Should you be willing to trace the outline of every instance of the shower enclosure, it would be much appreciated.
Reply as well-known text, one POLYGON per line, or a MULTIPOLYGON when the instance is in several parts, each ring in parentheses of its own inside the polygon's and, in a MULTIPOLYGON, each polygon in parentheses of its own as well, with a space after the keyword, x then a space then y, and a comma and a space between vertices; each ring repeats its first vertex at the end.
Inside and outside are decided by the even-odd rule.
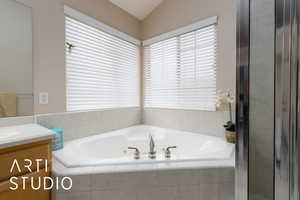
POLYGON ((300 109, 299 104, 299 27, 300 13, 299 0, 237 0, 237 105, 236 109, 238 141, 236 148, 236 200, 299 200, 299 161, 300 157, 299 118, 300 109))
POLYGON ((299 95, 299 23, 300 5, 298 0, 288 0, 282 1, 276 0, 276 20, 275 65, 275 117, 274 126, 275 130, 274 157, 274 165, 275 169, 274 174, 274 200, 299 200, 299 148, 300 150, 299 141, 299 116, 300 110, 298 93, 299 95))

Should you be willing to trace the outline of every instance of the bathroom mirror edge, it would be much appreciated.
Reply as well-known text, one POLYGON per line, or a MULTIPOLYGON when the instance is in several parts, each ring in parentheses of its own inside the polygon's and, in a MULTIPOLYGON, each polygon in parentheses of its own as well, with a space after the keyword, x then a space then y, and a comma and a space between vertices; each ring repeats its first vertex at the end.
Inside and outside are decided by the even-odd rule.
POLYGON ((3 12, 1 12, 2 19, 9 18, 9 23, 5 23, 5 20, 2 21, 3 26, 6 26, 6 31, 2 31, 1 35, 3 39, 1 42, 2 54, 3 58, 4 58, 0 64, 1 71, 5 71, 1 77, 0 75, 0 85, 4 86, 0 88, 0 121, 7 121, 2 119, 29 116, 29 117, 34 115, 34 88, 33 84, 34 80, 34 59, 33 50, 34 46, 33 41, 34 40, 33 33, 33 11, 30 1, 16 0, 4 0, 1 1, 3 12), (4 12, 5 10, 10 12, 4 12), (24 34, 19 34, 21 32, 24 34))

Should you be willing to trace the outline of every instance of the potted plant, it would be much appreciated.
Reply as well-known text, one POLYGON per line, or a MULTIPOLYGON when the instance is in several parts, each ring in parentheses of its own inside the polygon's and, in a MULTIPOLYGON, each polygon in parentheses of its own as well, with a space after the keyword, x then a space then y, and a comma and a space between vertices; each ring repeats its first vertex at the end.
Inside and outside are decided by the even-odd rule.
POLYGON ((220 90, 217 92, 217 96, 216 105, 218 108, 224 108, 224 106, 227 107, 229 114, 229 121, 224 125, 225 131, 225 135, 227 142, 232 143, 236 143, 236 128, 235 124, 233 120, 232 110, 232 106, 234 103, 235 96, 234 96, 232 91, 229 89, 225 91, 224 90, 220 90))

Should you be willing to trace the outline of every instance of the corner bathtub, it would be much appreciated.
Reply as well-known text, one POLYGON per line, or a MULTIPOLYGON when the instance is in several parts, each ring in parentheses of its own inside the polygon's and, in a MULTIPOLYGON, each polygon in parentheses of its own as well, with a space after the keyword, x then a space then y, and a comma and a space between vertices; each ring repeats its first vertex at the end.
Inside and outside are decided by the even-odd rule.
POLYGON ((233 155, 234 149, 234 145, 228 143, 221 138, 188 132, 179 131, 144 125, 140 125, 127 128, 74 140, 66 143, 64 149, 54 152, 54 157, 67 168, 88 167, 114 165, 142 164, 180 162, 214 160, 225 160, 230 159, 233 155), (149 133, 153 136, 155 143, 156 159, 152 159, 148 158, 149 144, 149 133), (126 149, 129 146, 133 146, 138 148, 141 153, 139 161, 134 159, 134 151, 126 149), (169 146, 177 146, 177 148, 171 150, 171 158, 165 158, 164 153, 164 149, 169 146))

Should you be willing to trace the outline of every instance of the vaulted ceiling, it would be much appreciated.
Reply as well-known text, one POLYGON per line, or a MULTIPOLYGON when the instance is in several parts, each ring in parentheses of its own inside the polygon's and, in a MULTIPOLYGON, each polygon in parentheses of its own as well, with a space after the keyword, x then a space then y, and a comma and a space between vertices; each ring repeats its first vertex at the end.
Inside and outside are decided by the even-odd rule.
POLYGON ((163 0, 109 0, 109 1, 126 11, 140 20, 142 20, 150 14, 158 5, 162 3, 163 0))

